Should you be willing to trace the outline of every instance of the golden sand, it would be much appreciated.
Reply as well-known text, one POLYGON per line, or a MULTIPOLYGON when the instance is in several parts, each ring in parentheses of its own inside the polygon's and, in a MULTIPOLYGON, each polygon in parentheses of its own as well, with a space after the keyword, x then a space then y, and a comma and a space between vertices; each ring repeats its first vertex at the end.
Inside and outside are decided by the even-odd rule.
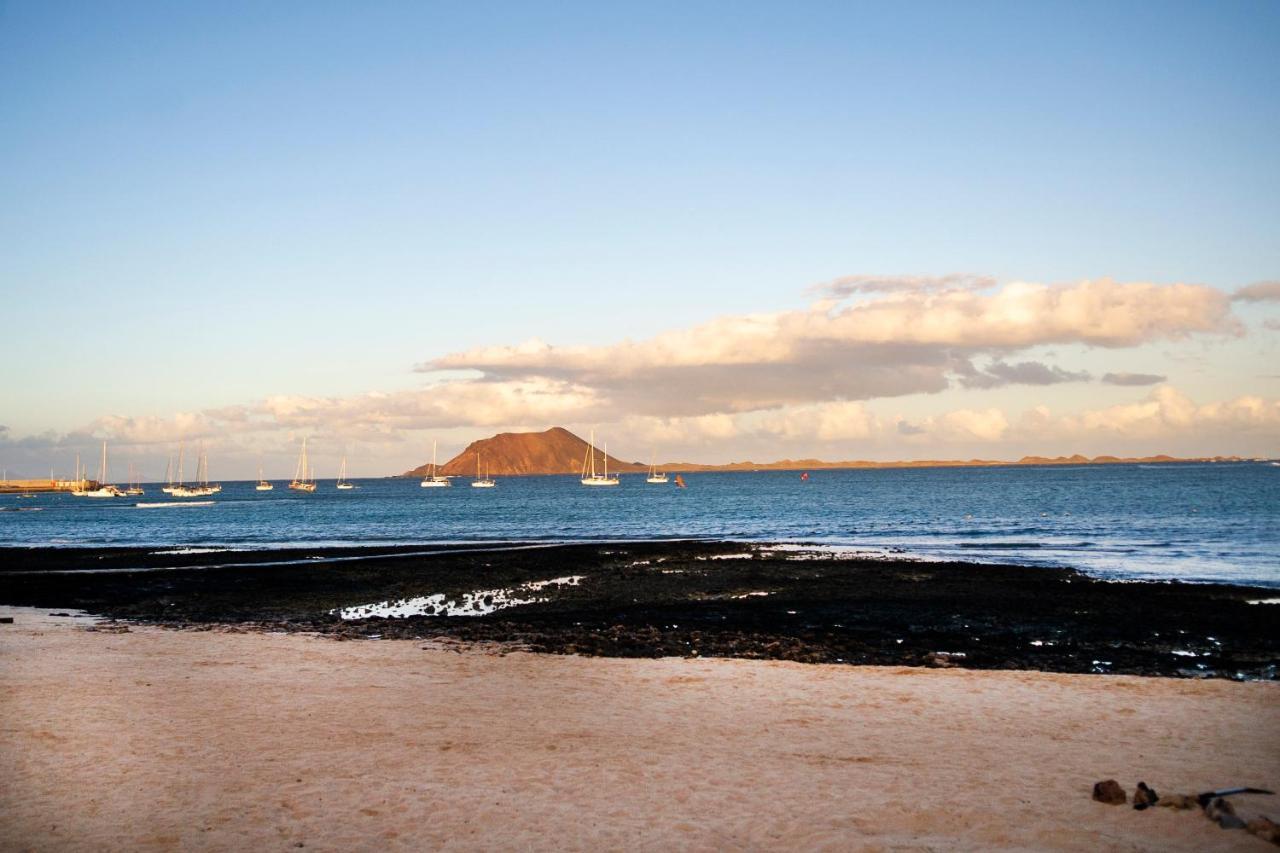
MULTIPOLYGON (((48 618, 44 612, 7 608, 17 624, 0 626, 0 845, 4 850, 383 849, 879 849, 1274 850, 1243 831, 1223 831, 1195 812, 1104 806, 1089 799, 1092 782, 1114 776, 1131 792, 1140 778, 1163 792, 1190 792, 1233 784, 1280 787, 1280 685, 1035 673, 826 666, 735 660, 628 660, 459 651, 407 641, 342 642, 304 635, 184 632, 139 627, 123 634, 85 632, 86 620, 48 618)), ((1240 798, 1241 813, 1280 816, 1280 798, 1240 798)))

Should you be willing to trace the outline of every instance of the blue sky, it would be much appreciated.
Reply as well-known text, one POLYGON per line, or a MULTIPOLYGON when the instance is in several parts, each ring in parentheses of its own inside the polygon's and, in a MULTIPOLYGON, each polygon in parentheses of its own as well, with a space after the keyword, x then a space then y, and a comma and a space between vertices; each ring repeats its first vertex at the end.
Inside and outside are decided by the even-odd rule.
MULTIPOLYGON (((1280 5, 1264 3, 695 4, 0 4, 0 287, 4 294, 0 421, 10 440, 53 432, 63 453, 70 433, 119 438, 99 418, 165 418, 288 395, 341 400, 373 392, 413 392, 448 377, 413 372, 415 363, 535 338, 561 346, 610 346, 728 317, 805 309, 807 288, 851 274, 912 275, 978 274, 1050 285, 1092 280, 1201 284, 1225 292, 1280 277, 1280 5)), ((1275 399, 1273 300, 1236 304, 1245 336, 1175 331, 1126 347, 1126 362, 1163 376, 1200 405, 1243 395, 1275 399)), ((961 391, 900 394, 878 416, 918 422, 953 410, 1126 403, 1147 390, 1060 385, 961 391)), ((423 429, 462 442, 496 426, 546 426, 532 421, 402 424, 383 443, 336 418, 325 427, 335 443, 366 442, 364 474, 416 459, 423 429)), ((1116 352, 1062 340, 1024 356, 1102 375, 1116 352)), ((287 457, 296 428, 225 449, 241 468, 272 445, 287 457)), ((934 447, 862 446, 853 439, 814 449, 859 455, 927 454, 934 447)), ((728 456, 777 444, 755 432, 717 440, 728 456)), ((699 441, 671 432, 672 451, 700 452, 699 441)), ((17 468, 53 452, 28 443, 17 468)), ((1230 453, 1230 433, 1200 443, 1230 453)), ((618 417, 582 411, 591 423, 618 417)))

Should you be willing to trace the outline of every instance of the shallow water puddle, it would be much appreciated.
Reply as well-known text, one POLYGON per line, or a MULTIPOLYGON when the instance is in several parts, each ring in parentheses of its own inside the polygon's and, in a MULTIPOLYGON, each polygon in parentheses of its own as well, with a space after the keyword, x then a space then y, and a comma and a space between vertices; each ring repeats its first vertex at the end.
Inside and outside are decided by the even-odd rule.
POLYGON ((522 593, 539 592, 551 587, 578 586, 585 576, 574 575, 524 583, 514 588, 506 589, 480 590, 463 594, 459 600, 451 599, 442 593, 426 596, 353 606, 329 611, 338 614, 343 620, 356 620, 376 617, 399 618, 414 616, 481 616, 508 608, 547 601, 545 597, 521 597, 522 593))

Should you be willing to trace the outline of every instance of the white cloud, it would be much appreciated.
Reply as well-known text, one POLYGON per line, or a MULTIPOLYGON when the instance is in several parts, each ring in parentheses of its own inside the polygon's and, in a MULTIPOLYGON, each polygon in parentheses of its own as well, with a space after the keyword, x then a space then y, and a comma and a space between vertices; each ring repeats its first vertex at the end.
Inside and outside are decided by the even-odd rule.
MULTIPOLYGON (((1226 294, 1203 285, 1123 283, 1102 279, 1069 285, 1009 284, 989 294, 943 281, 892 283, 858 280, 848 287, 859 297, 851 302, 826 299, 805 310, 722 317, 691 328, 672 330, 643 341, 628 340, 605 346, 557 347, 538 340, 454 353, 419 366, 419 370, 470 369, 504 382, 533 376, 570 382, 592 389, 621 409, 659 416, 733 412, 820 401, 864 399, 941 391, 957 373, 973 375, 972 356, 987 353, 999 367, 1003 356, 1049 343, 1121 348, 1198 334, 1240 334, 1226 294), (865 299, 868 287, 880 294, 865 299)), ((1085 375, 1025 361, 987 379, 994 383, 1072 381, 1085 375)))
POLYGON ((1232 296, 1233 300, 1251 302, 1280 301, 1280 281, 1262 281, 1240 288, 1232 296))
POLYGON ((1269 400, 1254 396, 1242 396, 1231 400, 1198 404, 1177 389, 1165 384, 1153 390, 1145 399, 1136 402, 1054 417, 1043 406, 1024 419, 1024 429, 1036 435, 1056 439, 1089 436, 1134 439, 1185 439, 1218 436, 1280 435, 1280 400, 1269 400))

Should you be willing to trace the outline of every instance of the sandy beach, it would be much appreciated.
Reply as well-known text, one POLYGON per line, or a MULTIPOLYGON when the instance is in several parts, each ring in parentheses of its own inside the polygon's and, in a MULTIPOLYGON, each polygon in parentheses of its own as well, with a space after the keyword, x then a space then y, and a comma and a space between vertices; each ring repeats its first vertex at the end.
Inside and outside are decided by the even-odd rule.
MULTIPOLYGON (((813 665, 778 661, 597 658, 488 652, 485 647, 406 641, 342 641, 304 634, 182 631, 134 625, 127 634, 87 631, 91 619, 51 618, 44 609, 5 608, 16 624, 0 626, 0 845, 5 849, 593 849, 1271 849, 1261 839, 1216 827, 1198 813, 1105 806, 1089 799, 1092 782, 1114 776, 1131 791, 1139 778, 1170 794, 1238 784, 1280 787, 1280 684, 1026 672, 813 665)), ((1241 813, 1279 813, 1274 798, 1239 797, 1241 813)))

